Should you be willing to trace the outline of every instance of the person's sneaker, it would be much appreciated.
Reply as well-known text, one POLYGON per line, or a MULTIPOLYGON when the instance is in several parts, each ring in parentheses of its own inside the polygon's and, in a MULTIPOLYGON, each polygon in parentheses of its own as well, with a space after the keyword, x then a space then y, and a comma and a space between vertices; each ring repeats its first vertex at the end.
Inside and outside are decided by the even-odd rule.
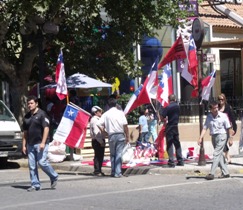
POLYGON ((208 180, 213 180, 214 179, 214 175, 210 174, 208 174, 208 176, 207 174, 205 178, 208 180))
POLYGON ((106 175, 102 172, 93 172, 93 175, 96 176, 104 176, 106 175))
POLYGON ((54 189, 55 188, 57 184, 57 180, 53 180, 52 182, 51 180, 51 188, 54 189))
POLYGON ((178 161, 177 166, 184 166, 184 162, 182 161, 178 161))
POLYGON ((114 175, 114 178, 121 178, 122 176, 122 174, 118 174, 120 175, 114 175))
POLYGON ((37 188, 33 186, 30 187, 26 190, 29 192, 40 191, 42 189, 39 187, 37 188))
POLYGON ((175 168, 175 164, 165 164, 167 165, 162 165, 163 168, 175 168))
POLYGON ((230 175, 228 174, 224 175, 223 173, 222 175, 218 177, 219 179, 226 178, 230 178, 230 175))

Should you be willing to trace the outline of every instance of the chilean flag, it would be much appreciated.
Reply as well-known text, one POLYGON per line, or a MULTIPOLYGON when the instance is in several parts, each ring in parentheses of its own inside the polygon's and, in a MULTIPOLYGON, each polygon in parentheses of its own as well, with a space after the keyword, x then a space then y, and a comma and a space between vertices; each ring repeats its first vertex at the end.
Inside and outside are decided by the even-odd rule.
POLYGON ((140 85, 140 86, 133 94, 129 100, 124 110, 124 113, 127 114, 140 105, 148 103, 150 103, 150 101, 148 96, 146 93, 145 97, 141 97, 141 92, 143 88, 143 85, 140 85), (139 103, 138 101, 138 97, 140 97, 139 103))
POLYGON ((190 40, 188 52, 189 69, 191 69, 198 66, 198 63, 196 49, 196 45, 194 40, 192 36, 191 35, 190 40))
POLYGON ((213 87, 215 80, 216 74, 216 70, 214 70, 211 74, 202 80, 201 84, 202 88, 202 92, 201 97, 202 95, 202 100, 207 100, 208 102, 211 91, 212 86, 213 87))
POLYGON ((162 76, 158 86, 157 93, 157 97, 156 99, 160 102, 162 106, 166 107, 169 103, 168 100, 168 96, 173 93, 172 77, 171 68, 170 64, 167 64, 162 74, 162 76))
POLYGON ((55 82, 57 83, 56 92, 57 95, 60 100, 61 100, 65 99, 68 94, 67 87, 66 79, 65 74, 64 64, 63 59, 63 55, 62 50, 61 50, 59 55, 56 67, 56 71, 55 82))
POLYGON ((196 47, 195 42, 192 36, 191 35, 190 39, 188 51, 187 56, 187 62, 188 66, 184 68, 181 74, 182 77, 186 80, 192 85, 195 87, 199 86, 198 85, 197 79, 198 63, 196 51, 196 47))
POLYGON ((158 83, 158 73, 156 64, 158 59, 158 57, 152 66, 150 73, 147 77, 143 85, 140 85, 140 86, 133 94, 129 101, 124 110, 124 113, 127 114, 139 106, 145 104, 151 103, 151 98, 156 98, 157 89, 158 83))
POLYGON ((58 141, 63 142, 68 146, 72 148, 83 148, 86 135, 86 131, 90 116, 91 116, 89 113, 75 105, 71 103, 67 105, 60 123, 53 137, 53 139, 58 141))
POLYGON ((195 87, 199 86, 198 85, 198 62, 197 58, 196 47, 195 42, 192 36, 190 37, 190 41, 188 53, 188 65, 189 65, 188 67, 189 71, 192 76, 191 84, 195 87))

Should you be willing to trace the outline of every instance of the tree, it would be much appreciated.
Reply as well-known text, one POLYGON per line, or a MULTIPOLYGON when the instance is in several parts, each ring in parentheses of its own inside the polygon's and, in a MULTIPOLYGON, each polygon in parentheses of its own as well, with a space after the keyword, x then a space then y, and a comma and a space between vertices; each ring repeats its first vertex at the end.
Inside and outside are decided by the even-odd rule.
POLYGON ((48 74, 53 74, 59 50, 63 48, 65 67, 67 76, 75 72, 81 72, 90 76, 101 78, 105 78, 109 82, 115 77, 121 77, 128 73, 134 73, 133 71, 138 64, 134 63, 133 46, 134 41, 140 43, 142 35, 154 35, 154 29, 168 25, 177 26, 179 17, 183 18, 185 14, 179 10, 179 0, 152 0, 148 1, 140 0, 135 1, 127 0, 60 0, 56 1, 48 0, 2 0, 0 3, 0 73, 4 75, 4 79, 10 84, 10 91, 15 115, 19 121, 22 119, 23 113, 22 108, 25 107, 25 97, 27 93, 27 86, 30 81, 38 81, 40 77, 46 76, 48 74), (59 26, 59 33, 47 33, 50 29, 50 25, 54 27, 59 26), (43 55, 45 59, 45 65, 41 64, 40 59, 43 55))

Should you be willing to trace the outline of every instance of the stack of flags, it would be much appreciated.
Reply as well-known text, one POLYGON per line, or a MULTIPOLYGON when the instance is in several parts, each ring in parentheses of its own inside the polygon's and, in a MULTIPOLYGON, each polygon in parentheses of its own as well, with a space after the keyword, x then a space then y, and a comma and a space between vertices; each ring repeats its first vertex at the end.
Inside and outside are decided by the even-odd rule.
MULTIPOLYGON (((183 39, 182 39, 181 34, 159 64, 157 68, 152 68, 145 81, 134 93, 131 97, 127 105, 124 110, 124 113, 127 114, 139 106, 145 104, 151 103, 151 99, 153 98, 160 102, 163 107, 166 107, 168 104, 168 96, 173 93, 172 74, 170 64, 172 61, 180 59, 186 59, 187 66, 183 70, 180 75, 191 84, 194 88, 192 93, 192 97, 198 97, 198 64, 196 46, 193 38, 191 35, 188 50, 185 50, 183 39), (157 70, 162 68, 164 67, 161 77, 160 81, 158 83, 158 74, 157 70)), ((208 100, 215 78, 215 70, 211 75, 203 80, 202 85, 203 89, 202 94, 202 100, 208 100), (210 82, 208 79, 210 76, 210 82)))

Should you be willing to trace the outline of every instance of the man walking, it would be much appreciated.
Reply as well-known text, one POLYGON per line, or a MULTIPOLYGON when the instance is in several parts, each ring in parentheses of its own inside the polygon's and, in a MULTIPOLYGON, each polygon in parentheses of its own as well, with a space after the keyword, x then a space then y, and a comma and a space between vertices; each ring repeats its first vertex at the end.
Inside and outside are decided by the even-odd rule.
POLYGON ((219 166, 222 172, 222 175, 218 178, 228 178, 230 177, 229 173, 224 156, 223 152, 227 139, 227 134, 229 134, 229 143, 230 147, 233 143, 232 138, 232 133, 231 125, 228 118, 226 114, 218 111, 218 103, 216 102, 211 102, 209 106, 210 110, 210 113, 208 114, 199 138, 198 143, 200 145, 205 134, 207 129, 211 130, 210 131, 210 134, 212 138, 212 142, 214 149, 213 158, 213 162, 211 168, 210 175, 209 173, 206 177, 207 180, 213 180, 215 175, 215 172, 218 166, 219 166))
POLYGON ((184 166, 184 163, 182 155, 181 145, 179 139, 179 135, 178 126, 179 120, 180 108, 176 101, 176 95, 172 94, 168 96, 169 101, 169 105, 163 109, 161 114, 162 120, 165 123, 166 129, 165 128, 166 136, 167 152, 169 157, 168 164, 167 166, 173 168, 175 167, 174 157, 174 153, 173 144, 175 147, 176 151, 177 165, 180 166, 184 166))
POLYGON ((30 170, 31 187, 27 189, 29 192, 41 190, 41 186, 38 173, 38 169, 37 162, 41 168, 50 178, 51 184, 51 188, 55 188, 57 183, 58 175, 54 170, 47 160, 48 147, 49 139, 49 129, 50 123, 46 113, 38 107, 38 101, 37 97, 33 96, 29 96, 27 100, 27 104, 29 111, 24 117, 23 122, 23 146, 22 150, 24 154, 28 154, 29 172, 30 170))
POLYGON ((116 106, 117 102, 115 98, 109 98, 108 103, 109 107, 112 107, 101 116, 99 124, 98 125, 102 128, 103 126, 108 134, 109 148, 110 148, 111 174, 112 177, 119 178, 122 176, 121 170, 122 162, 122 152, 124 148, 125 144, 129 142, 129 136, 128 125, 127 120, 123 111, 119 110, 116 106))

